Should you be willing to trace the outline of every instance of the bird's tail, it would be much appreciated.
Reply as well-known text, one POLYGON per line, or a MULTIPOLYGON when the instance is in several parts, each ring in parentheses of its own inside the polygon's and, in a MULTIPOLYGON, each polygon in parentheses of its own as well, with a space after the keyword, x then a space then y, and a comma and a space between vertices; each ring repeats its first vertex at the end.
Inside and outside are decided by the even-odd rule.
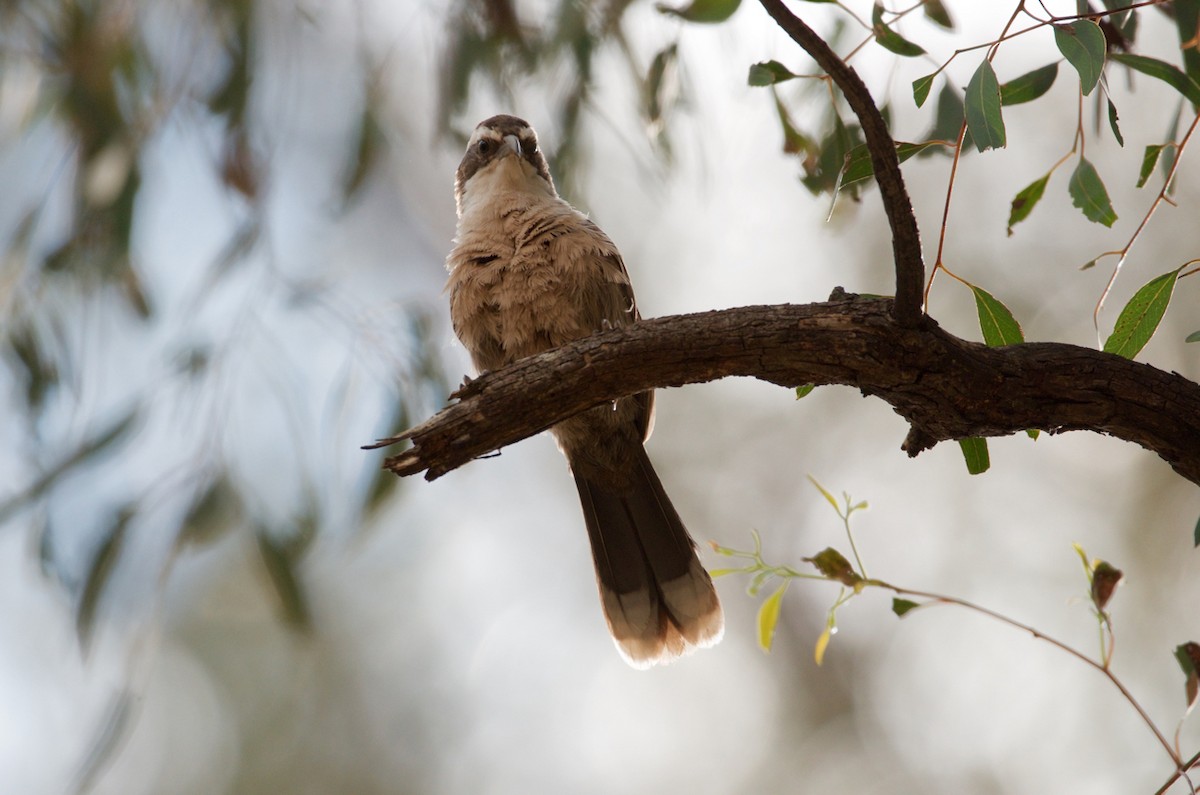
POLYGON ((670 501, 644 450, 639 448, 631 488, 616 493, 580 476, 575 477, 589 535, 602 604, 612 636, 623 656, 635 667, 643 668, 670 661, 695 649, 717 644, 723 633, 723 615, 712 581, 696 556, 695 545, 670 501))

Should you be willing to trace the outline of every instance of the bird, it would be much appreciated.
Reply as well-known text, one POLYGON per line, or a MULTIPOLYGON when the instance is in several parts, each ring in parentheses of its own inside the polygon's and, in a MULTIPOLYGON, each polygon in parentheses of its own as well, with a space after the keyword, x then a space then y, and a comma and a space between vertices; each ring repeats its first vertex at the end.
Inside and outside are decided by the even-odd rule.
MULTIPOLYGON (((481 373, 595 333, 632 324, 640 317, 627 270, 617 246, 593 221, 558 195, 535 130, 523 119, 502 113, 483 120, 474 128, 455 177, 456 233, 447 261, 451 326, 481 373)), ((694 650, 715 645, 724 633, 724 615, 710 576, 699 561, 694 543, 643 448, 653 426, 653 391, 646 391, 598 406, 555 424, 550 430, 567 461, 577 487, 590 544, 603 613, 618 651, 635 669, 668 663, 694 650)))

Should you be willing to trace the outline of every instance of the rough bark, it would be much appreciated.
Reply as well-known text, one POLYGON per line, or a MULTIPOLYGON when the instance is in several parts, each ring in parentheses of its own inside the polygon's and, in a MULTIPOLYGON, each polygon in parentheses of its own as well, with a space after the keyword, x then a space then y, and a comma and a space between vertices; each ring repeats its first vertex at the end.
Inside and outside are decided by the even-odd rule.
POLYGON ((1087 429, 1130 441, 1156 453, 1187 479, 1200 485, 1200 386, 1174 373, 1087 348, 1059 343, 1034 343, 994 348, 956 338, 927 318, 918 328, 905 328, 892 317, 892 300, 842 296, 820 304, 755 306, 653 319, 583 339, 483 375, 455 393, 458 401, 420 425, 375 447, 411 439, 412 448, 387 460, 385 466, 401 476, 422 472, 430 480, 488 453, 536 433, 586 408, 646 389, 704 382, 730 376, 751 376, 783 386, 844 384, 887 402, 911 424, 904 448, 911 456, 941 441, 976 436, 1002 436, 1034 428, 1051 433, 1087 429))

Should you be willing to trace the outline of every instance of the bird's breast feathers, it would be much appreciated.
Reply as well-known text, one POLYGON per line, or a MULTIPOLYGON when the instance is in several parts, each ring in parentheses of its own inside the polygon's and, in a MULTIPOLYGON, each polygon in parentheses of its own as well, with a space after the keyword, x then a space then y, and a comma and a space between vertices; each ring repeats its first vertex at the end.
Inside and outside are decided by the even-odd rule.
POLYGON ((522 164, 513 157, 473 176, 458 224, 456 243, 448 258, 451 314, 455 329, 481 369, 489 369, 612 326, 623 325, 635 319, 628 279, 616 245, 594 223, 555 195, 530 189, 517 173, 522 164))

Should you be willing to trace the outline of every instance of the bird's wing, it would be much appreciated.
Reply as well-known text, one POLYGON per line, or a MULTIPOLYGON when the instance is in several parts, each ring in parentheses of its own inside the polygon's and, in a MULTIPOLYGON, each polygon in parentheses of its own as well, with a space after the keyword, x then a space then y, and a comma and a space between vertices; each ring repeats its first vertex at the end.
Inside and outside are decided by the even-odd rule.
MULTIPOLYGON (((603 277, 598 279, 594 277, 583 280, 585 293, 582 297, 581 305, 592 309, 597 314, 584 320, 596 330, 626 326, 640 319, 640 315, 627 269, 617 248, 603 231, 590 219, 583 217, 581 229, 592 241, 585 263, 586 269, 598 269, 603 277)), ((653 392, 649 390, 630 397, 640 406, 638 420, 643 440, 648 439, 653 429, 653 392)))

